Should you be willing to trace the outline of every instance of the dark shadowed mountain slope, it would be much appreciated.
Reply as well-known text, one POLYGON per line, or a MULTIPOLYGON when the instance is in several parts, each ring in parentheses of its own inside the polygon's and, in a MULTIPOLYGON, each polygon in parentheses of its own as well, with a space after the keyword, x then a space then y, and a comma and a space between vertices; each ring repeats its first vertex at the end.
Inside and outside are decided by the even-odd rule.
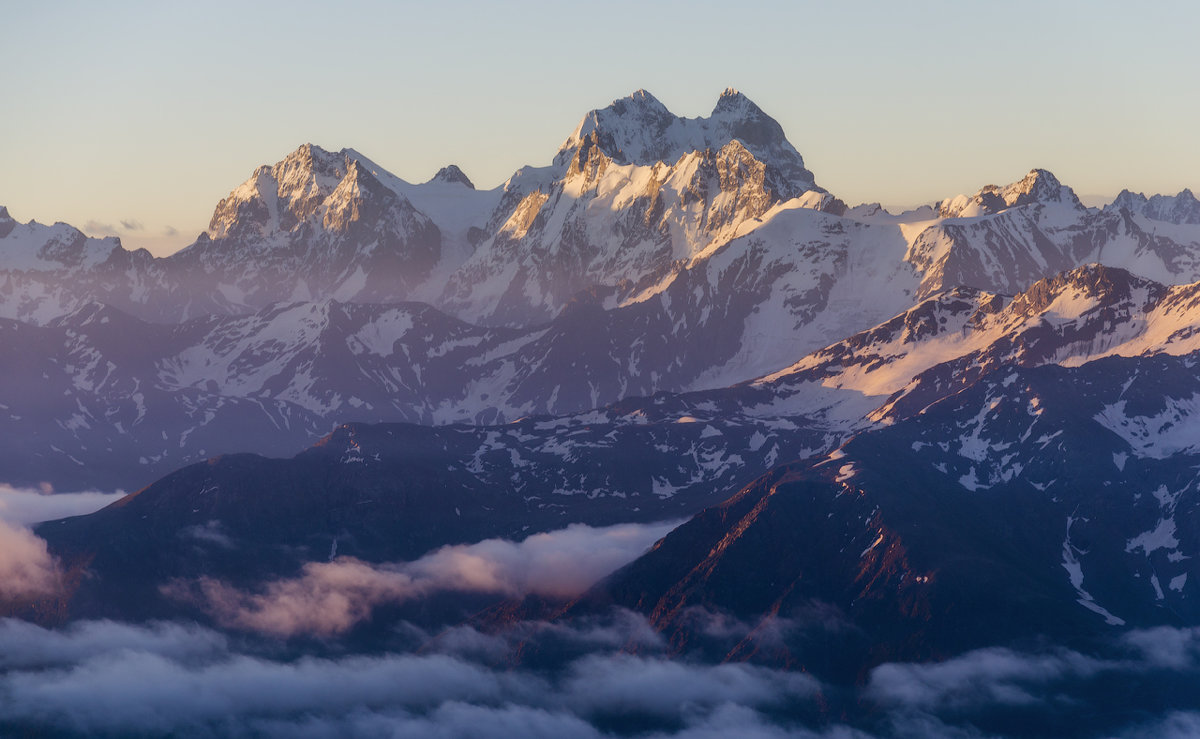
MULTIPOLYGON (((835 654, 811 652, 814 668, 855 663, 858 669, 886 660, 939 658, 980 646, 1029 643, 1040 638, 1081 645, 1122 627, 1200 624, 1196 569, 1200 507, 1200 407, 1195 353, 1184 357, 1108 358, 1078 367, 1002 368, 909 419, 858 436, 820 463, 777 470, 672 532, 644 557, 611 576, 575 606, 576 612, 616 604, 642 611, 680 647, 698 636, 690 620, 697 610, 725 612, 752 622, 808 618, 813 612, 836 613, 842 625, 835 654)), ((755 656, 802 667, 806 654, 779 647, 755 656)), ((747 658, 750 643, 729 655, 747 658)))
POLYGON ((783 459, 802 458, 827 448, 824 432, 787 421, 689 415, 657 407, 652 399, 636 409, 558 418, 529 419, 501 426, 347 425, 293 459, 268 459, 251 455, 230 455, 191 465, 95 514, 42 525, 37 531, 64 561, 89 572, 74 594, 68 611, 75 616, 142 616, 170 613, 181 606, 163 599, 157 589, 175 578, 214 576, 251 584, 294 572, 307 561, 324 561, 333 552, 370 561, 409 560, 439 546, 494 537, 515 538, 577 522, 600 525, 631 521, 658 521, 689 516, 783 459))

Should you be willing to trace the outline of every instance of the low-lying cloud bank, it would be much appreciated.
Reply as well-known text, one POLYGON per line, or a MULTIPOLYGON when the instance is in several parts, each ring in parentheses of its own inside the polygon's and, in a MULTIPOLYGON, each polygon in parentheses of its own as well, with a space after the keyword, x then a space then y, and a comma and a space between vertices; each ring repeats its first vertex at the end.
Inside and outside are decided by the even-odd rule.
MULTIPOLYGON (((486 633, 466 625, 432 633, 402 622, 374 641, 378 651, 346 654, 347 641, 308 642, 301 654, 293 643, 260 637, 310 635, 332 638, 370 617, 376 607, 447 592, 570 597, 639 555, 674 524, 593 527, 573 526, 516 542, 496 540, 439 549, 411 562, 378 565, 347 558, 308 565, 299 575, 249 592, 207 579, 182 588, 205 604, 227 632, 190 624, 87 621, 52 630, 14 619, 0 619, 0 735, 310 737, 639 737, 822 737, 826 738, 1023 736, 1169 738, 1200 736, 1200 629, 1160 628, 1124 632, 1098 655, 1051 647, 1031 654, 1003 648, 980 649, 937 663, 879 665, 859 685, 822 683, 806 673, 720 660, 721 655, 754 656, 804 666, 808 650, 849 627, 838 612, 813 604, 809 610, 752 622, 695 608, 683 614, 691 632, 687 653, 680 656, 642 615, 624 611, 567 622, 520 621, 486 633)), ((44 542, 24 527, 51 511, 22 496, 56 497, 13 491, 23 507, 10 521, 0 514, 0 598, 27 598, 54 592, 60 576, 44 542)), ((217 524, 205 524, 188 535, 231 547, 217 524)), ((77 513, 106 499, 79 497, 77 513)))
POLYGON ((1103 659, 1061 649, 1033 655, 998 649, 980 650, 937 664, 885 664, 873 670, 865 688, 827 686, 808 675, 745 664, 715 664, 666 657, 642 617, 620 611, 607 620, 569 626, 525 623, 504 634, 482 634, 464 626, 436 637, 407 626, 414 650, 376 654, 280 656, 203 627, 165 623, 138 626, 98 620, 52 631, 14 620, 0 621, 0 734, 33 734, 313 737, 641 737, 967 737, 1012 735, 1150 737, 1193 737, 1200 726, 1200 701, 1193 688, 1200 673, 1200 631, 1168 628, 1130 632, 1103 659), (495 646, 543 644, 550 640, 584 647, 586 652, 549 666, 493 669, 484 657, 495 646), (612 645, 638 642, 638 654, 624 653, 612 645))
POLYGON ((1161 627, 1126 632, 1100 657, 1056 647, 1032 655, 1003 648, 980 649, 938 663, 885 664, 873 669, 863 695, 902 722, 940 722, 949 718, 984 726, 997 735, 1160 737, 1198 736, 1200 699, 1194 687, 1200 683, 1200 629, 1161 627))
POLYGON ((17 601, 50 595, 56 592, 60 584, 60 574, 57 563, 48 550, 46 542, 31 532, 27 527, 39 522, 92 512, 122 497, 122 493, 110 494, 89 492, 53 494, 0 484, 0 601, 17 601))
MULTIPOLYGON (((639 656, 600 649, 548 671, 493 669, 469 656, 471 637, 462 630, 456 639, 430 641, 425 652, 280 659, 238 651, 224 635, 200 627, 160 624, 139 627, 109 622, 80 623, 58 632, 15 621, 0 621, 0 653, 5 654, 0 680, 0 734, 6 730, 56 730, 81 734, 217 736, 463 736, 598 737, 613 733, 632 734, 707 735, 723 726, 767 727, 772 713, 794 705, 813 706, 820 685, 810 677, 747 665, 707 665, 672 661, 657 655, 639 656)), ((598 646, 594 627, 585 627, 576 632, 560 630, 555 636, 598 646)), ((610 624, 610 629, 630 626, 628 614, 610 624)))
POLYGON ((16 488, 0 482, 0 519, 14 525, 27 527, 42 522, 73 516, 90 514, 126 496, 123 492, 108 493, 98 492, 73 492, 55 493, 49 490, 36 490, 25 488, 16 488))
POLYGON ((367 619, 380 604, 399 603, 445 591, 483 593, 512 597, 534 594, 557 597, 576 596, 608 574, 644 553, 650 546, 679 522, 651 524, 627 524, 598 528, 577 524, 557 531, 535 534, 519 542, 491 539, 473 544, 442 547, 412 562, 374 564, 347 557, 306 565, 298 577, 276 581, 250 593, 208 577, 193 584, 174 583, 167 591, 174 596, 196 600, 224 626, 284 637, 300 635, 329 636, 339 634, 367 619))
POLYGON ((58 586, 59 576, 57 564, 48 551, 46 542, 24 528, 12 525, 0 518, 0 600, 16 600, 52 594, 58 586))

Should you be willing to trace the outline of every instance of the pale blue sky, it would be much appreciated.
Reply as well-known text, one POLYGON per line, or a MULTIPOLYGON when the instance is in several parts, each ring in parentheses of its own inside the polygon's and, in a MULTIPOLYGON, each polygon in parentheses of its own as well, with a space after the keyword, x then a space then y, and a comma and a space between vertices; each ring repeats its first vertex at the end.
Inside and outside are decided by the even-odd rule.
POLYGON ((644 86, 680 116, 708 115, 722 88, 738 87, 780 122, 822 185, 852 203, 915 204, 1018 179, 1033 166, 1047 167, 1082 194, 1112 195, 1123 186, 1155 193, 1200 187, 1200 7, 1190 2, 818 2, 534 2, 201 2, 0 2, 0 163, 0 200, 17 219, 113 225, 127 245, 148 245, 160 253, 189 242, 207 223, 214 205, 261 164, 274 162, 306 140, 331 149, 354 147, 405 179, 423 182, 445 163, 457 162, 480 187, 496 186, 522 164, 545 164, 584 113, 644 86), (162 239, 168 226, 181 234, 162 239))

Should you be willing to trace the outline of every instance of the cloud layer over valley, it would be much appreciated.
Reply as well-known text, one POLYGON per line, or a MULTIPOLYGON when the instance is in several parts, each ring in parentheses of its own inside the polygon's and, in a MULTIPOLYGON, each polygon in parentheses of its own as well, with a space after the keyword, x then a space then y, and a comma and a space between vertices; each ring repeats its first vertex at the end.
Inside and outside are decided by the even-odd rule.
POLYGON ((739 663, 713 664, 664 654, 639 616, 619 612, 608 620, 569 627, 524 623, 496 635, 461 627, 436 637, 403 625, 396 634, 412 641, 412 649, 373 654, 291 655, 268 642, 251 642, 193 625, 154 623, 139 626, 103 621, 80 622, 56 631, 13 620, 0 620, 0 731, 51 730, 71 735, 289 736, 351 736, 710 737, 731 733, 754 737, 980 736, 995 732, 1023 734, 1039 730, 1066 736, 1186 736, 1200 724, 1200 707, 1185 687, 1200 677, 1200 632, 1165 628, 1130 633, 1103 659, 1064 650, 1035 654, 993 649, 972 652, 939 664, 885 664, 873 670, 862 690, 823 684, 809 675, 739 663), (552 639, 584 648, 584 654, 539 667, 495 668, 479 645, 541 644, 552 639), (1134 695, 1112 700, 1107 716, 1080 717, 1078 700, 1130 689, 1134 695), (1157 716, 1129 707, 1154 692, 1157 716), (612 643, 633 637, 639 654, 624 653, 612 643), (860 717, 847 725, 843 712, 851 706, 860 717))
POLYGON ((400 603, 446 591, 482 593, 514 598, 534 593, 561 599, 580 594, 605 575, 638 557, 679 522, 651 524, 628 524, 599 528, 576 524, 554 532, 536 534, 518 542, 497 539, 440 548, 412 562, 374 564, 343 556, 327 562, 307 563, 298 577, 271 582, 255 591, 246 591, 207 577, 196 583, 173 583, 167 591, 181 599, 195 599, 224 626, 286 637, 301 635, 327 636, 342 633, 370 617, 374 608, 384 603, 400 603))

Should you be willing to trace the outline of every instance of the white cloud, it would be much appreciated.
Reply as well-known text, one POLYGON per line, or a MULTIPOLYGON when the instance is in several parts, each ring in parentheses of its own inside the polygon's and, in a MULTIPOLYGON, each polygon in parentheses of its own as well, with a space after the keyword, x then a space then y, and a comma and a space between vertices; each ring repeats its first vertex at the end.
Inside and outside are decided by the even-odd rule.
POLYGON ((1182 629, 1170 627, 1158 627, 1150 629, 1132 631, 1124 635, 1122 642, 1137 653, 1142 660, 1153 666, 1169 669, 1185 669, 1200 662, 1200 629, 1182 629))
POLYGON ((56 590, 60 581, 56 563, 48 551, 46 542, 27 530, 0 520, 0 600, 29 598, 52 594, 56 590))
POLYGON ((645 525, 627 524, 603 528, 573 525, 558 531, 533 535, 520 542, 492 539, 474 544, 443 547, 413 562, 373 564, 350 558, 307 564, 298 577, 271 582, 258 592, 248 592, 213 579, 201 579, 194 589, 177 583, 166 590, 179 597, 194 597, 197 590, 202 604, 225 626, 288 637, 303 634, 326 636, 342 633, 370 616, 376 606, 386 603, 397 603, 443 591, 481 592, 509 596, 534 594, 566 598, 581 593, 602 577, 639 556, 677 523, 645 525))
POLYGON ((820 687, 816 680, 802 673, 786 673, 745 664, 702 665, 624 654, 586 657, 574 663, 563 687, 566 702, 576 713, 586 716, 602 715, 617 707, 624 714, 670 717, 678 715, 681 706, 717 706, 728 704, 751 707, 769 707, 782 702, 815 695, 820 687))
POLYGON ((37 523, 72 516, 89 514, 114 502, 125 496, 123 492, 109 493, 93 492, 56 493, 13 487, 6 484, 0 484, 0 519, 20 526, 30 526, 37 523))
POLYGON ((118 233, 112 224, 98 221, 94 219, 90 219, 85 224, 82 230, 86 233, 92 236, 113 236, 118 233))
POLYGON ((0 620, 0 650, 18 643, 23 651, 0 671, 0 715, 19 728, 58 729, 81 733, 287 736, 606 737, 595 726, 595 716, 645 716, 649 723, 680 727, 682 737, 718 736, 738 724, 755 736, 782 736, 759 710, 795 704, 813 705, 816 682, 807 676, 745 665, 696 665, 659 658, 596 653, 546 674, 520 668, 495 670, 461 657, 440 653, 276 659, 240 653, 219 633, 193 626, 154 624, 145 627, 90 621, 59 631, 0 620))
POLYGON ((0 669, 25 668, 41 668, 70 665, 98 657, 128 651, 149 653, 174 660, 198 659, 221 655, 229 648, 226 638, 217 632, 197 626, 164 622, 138 626, 105 620, 76 622, 59 629, 50 629, 16 619, 2 619, 0 623, 0 669))
POLYGON ((1067 678, 1086 678, 1110 667, 1105 662, 1071 651, 1032 655, 1001 648, 990 648, 973 651, 939 663, 892 663, 881 665, 872 671, 867 688, 868 694, 885 705, 899 705, 925 707, 955 707, 985 705, 1013 705, 1032 704, 1038 701, 1036 687, 1067 678))
POLYGON ((1200 712, 1175 712, 1161 719, 1156 719, 1139 726, 1130 729, 1120 735, 1124 739, 1194 739, 1200 735, 1200 712))
MULTIPOLYGON (((563 658, 546 669, 514 666, 504 659, 492 670, 493 652, 474 659, 456 647, 497 638, 512 647, 549 636, 588 643, 597 624, 584 624, 572 638, 570 626, 518 625, 513 634, 470 635, 461 627, 456 644, 424 638, 415 653, 289 657, 243 651, 257 646, 201 627, 166 623, 138 625, 85 621, 57 631, 0 619, 0 714, 14 732, 131 735, 306 737, 496 737, 513 736, 579 738, 633 736, 642 739, 715 739, 719 737, 861 739, 877 736, 968 738, 994 734, 973 724, 977 716, 1025 717, 1025 726, 1042 726, 1039 719, 1077 721, 1091 710, 1088 688, 1096 680, 1110 687, 1131 679, 1143 692, 1169 685, 1186 703, 1168 706, 1155 717, 1136 704, 1131 711, 1106 703, 1113 725, 1080 726, 1078 734, 1137 738, 1194 736, 1200 715, 1193 689, 1197 661, 1167 663, 1154 656, 1161 645, 1195 638, 1188 630, 1136 632, 1118 643, 1114 658, 1099 660, 1061 649, 1044 655, 985 649, 938 663, 880 666, 866 690, 823 685, 806 674, 741 664, 696 663, 687 659, 614 652, 608 639, 581 658, 563 658), (990 682, 1018 685, 1046 708, 1047 714, 980 685, 990 682), (916 680, 914 691, 881 692, 881 675, 916 680), (929 696, 974 693, 978 703, 929 696), (837 723, 848 711, 860 726, 837 723)), ((624 612, 605 627, 635 635, 645 620, 624 612)))
POLYGON ((92 512, 117 499, 122 495, 86 492, 53 494, 49 492, 15 488, 0 483, 0 600, 20 600, 50 595, 56 592, 60 584, 60 575, 57 562, 49 552, 46 542, 27 528, 33 524, 58 518, 92 512))

